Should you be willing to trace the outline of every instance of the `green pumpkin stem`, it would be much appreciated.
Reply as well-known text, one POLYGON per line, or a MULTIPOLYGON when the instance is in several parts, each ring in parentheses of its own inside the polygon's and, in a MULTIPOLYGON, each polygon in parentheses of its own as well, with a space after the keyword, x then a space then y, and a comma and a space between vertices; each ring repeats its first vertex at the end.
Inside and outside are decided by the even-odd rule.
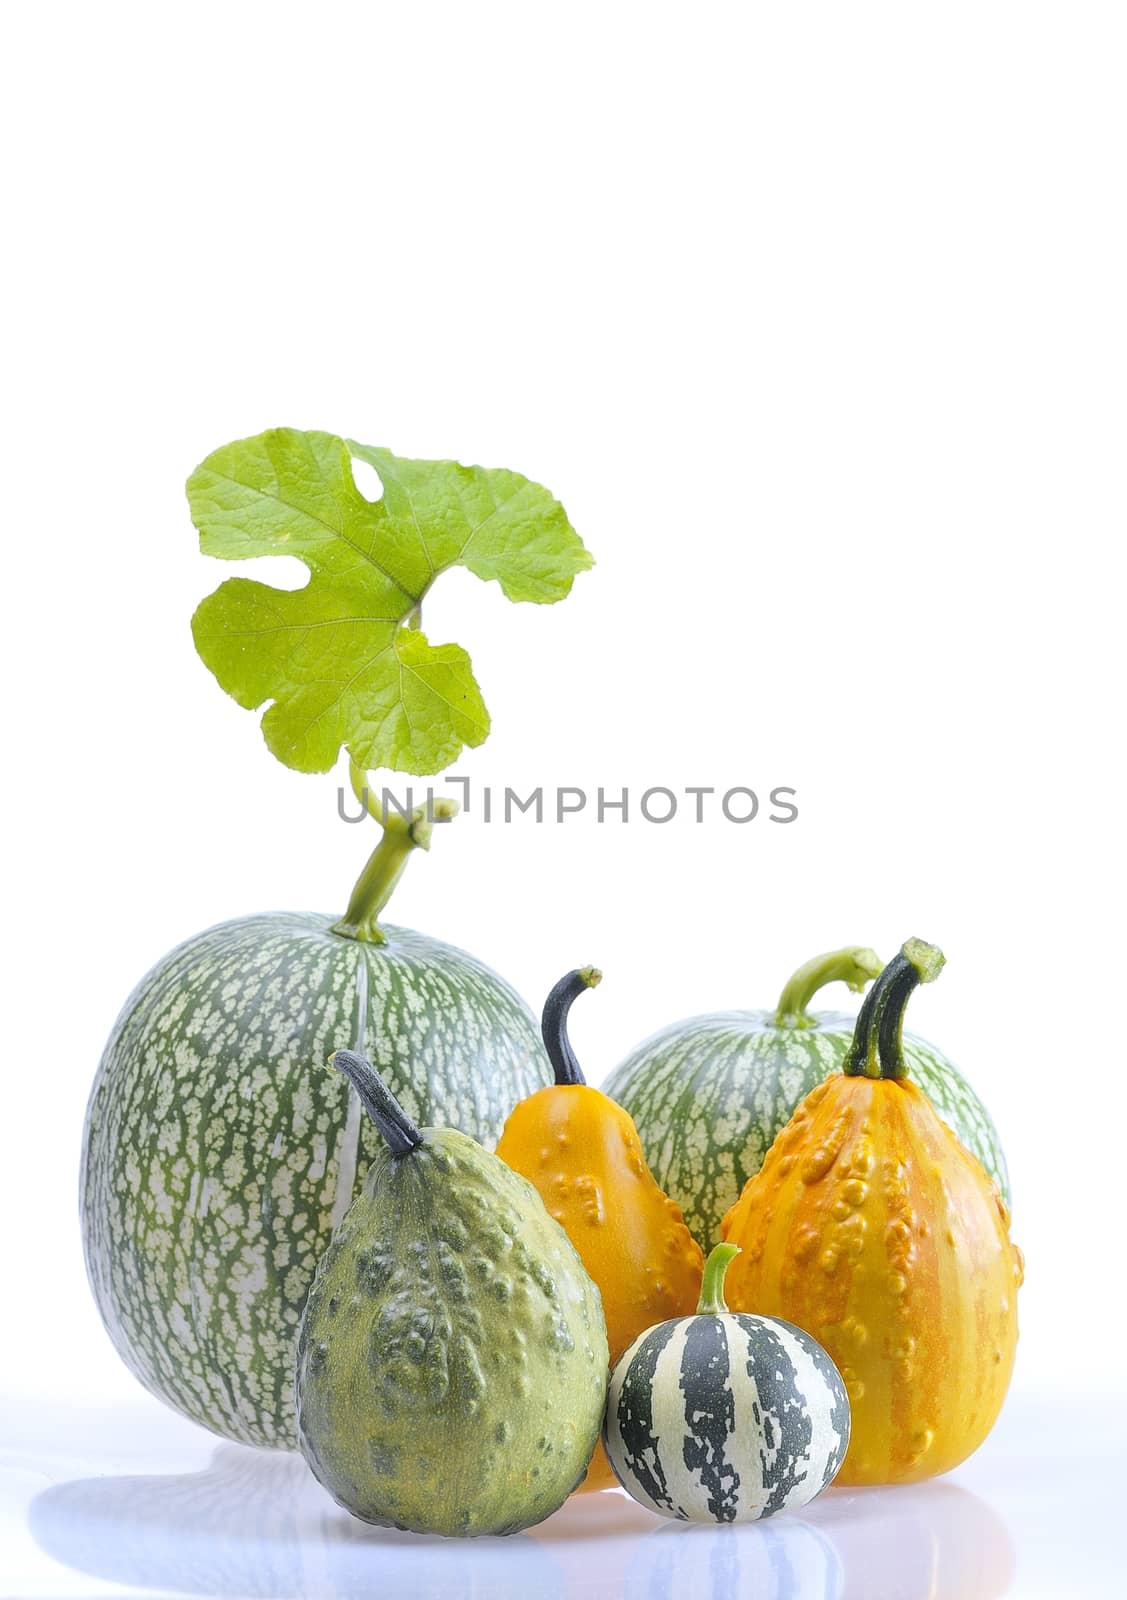
POLYGON ((543 1009, 541 1025, 542 1038, 553 1070, 556 1085, 583 1085, 586 1081, 570 1042, 567 1029, 567 1018, 573 1001, 581 994, 598 985, 602 978, 602 972, 592 966, 574 970, 561 979, 550 992, 543 1009))
POLYGON ((379 915, 387 905, 413 850, 429 850, 433 824, 451 820, 458 812, 458 802, 449 799, 433 798, 428 806, 418 807, 408 816, 378 805, 372 796, 364 773, 350 760, 350 781, 355 795, 381 827, 383 834, 356 883, 344 916, 333 925, 332 931, 345 937, 376 944, 386 943, 386 937, 378 923, 379 915))
POLYGON ((369 1061, 359 1053, 341 1048, 330 1055, 329 1064, 344 1075, 356 1091, 365 1109, 395 1156, 407 1155, 423 1143, 423 1137, 369 1061))
POLYGON ((876 979, 859 1012, 852 1042, 841 1067, 845 1075, 863 1075, 875 1078, 900 1079, 908 1076, 902 1045, 903 1018, 908 999, 918 984, 935 981, 946 960, 938 948, 917 939, 909 939, 876 979))
POLYGON ((697 1308, 697 1315, 724 1315, 729 1312, 724 1295, 724 1281, 729 1264, 739 1252, 739 1247, 729 1243, 720 1243, 713 1248, 708 1257, 704 1269, 701 1290, 697 1308))
POLYGON ((850 946, 812 958, 796 971, 783 989, 778 1006, 772 1020, 776 1028, 808 1028, 816 1025, 816 1020, 808 1011, 809 1004, 820 989, 834 981, 842 981, 853 991, 862 992, 869 981, 877 977, 883 967, 878 956, 868 947, 850 946))

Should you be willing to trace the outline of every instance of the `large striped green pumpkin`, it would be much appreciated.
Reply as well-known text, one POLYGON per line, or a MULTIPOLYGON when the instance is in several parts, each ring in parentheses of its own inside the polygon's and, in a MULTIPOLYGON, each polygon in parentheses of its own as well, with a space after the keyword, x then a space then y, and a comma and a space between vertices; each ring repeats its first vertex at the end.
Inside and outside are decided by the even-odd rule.
MULTIPOLYGON (((852 947, 815 959, 795 974, 774 1011, 733 1011, 695 1017, 668 1026, 636 1047, 613 1071, 601 1087, 634 1118, 648 1165, 656 1181, 681 1208, 688 1226, 706 1252, 720 1240, 720 1220, 758 1169, 776 1136, 806 1094, 840 1065, 852 1039, 855 1019, 840 1013, 810 1013, 806 1008, 815 991, 829 981, 840 980, 859 990, 881 967, 873 952, 852 947)), ((997 1131, 981 1100, 951 1062, 924 1039, 905 1033, 904 1050, 911 1078, 927 1093, 937 1111, 981 1162, 1009 1202, 1009 1176, 997 1131)))
POLYGON ((372 1058, 409 1115, 421 1124, 456 1126, 491 1149, 513 1104, 551 1079, 534 1018, 513 989, 472 955, 409 930, 385 926, 379 943, 336 933, 328 915, 277 913, 230 921, 197 936, 165 956, 129 998, 106 1047, 89 1104, 82 1175, 82 1217, 88 1274, 107 1329, 127 1365, 151 1391, 209 1429, 247 1443, 291 1448, 296 1442, 292 1392, 296 1331, 314 1268, 382 1142, 343 1079, 324 1065, 332 1049, 349 1045, 372 1058))

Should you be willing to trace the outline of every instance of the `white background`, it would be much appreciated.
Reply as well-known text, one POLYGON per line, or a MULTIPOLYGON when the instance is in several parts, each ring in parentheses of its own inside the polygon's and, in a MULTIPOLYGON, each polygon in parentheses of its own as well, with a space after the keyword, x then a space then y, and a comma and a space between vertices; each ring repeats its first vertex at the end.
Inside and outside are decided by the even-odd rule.
POLYGON ((514 467, 552 487, 599 562, 557 608, 516 607, 463 572, 445 576, 427 602, 427 635, 469 648, 496 731, 456 766, 481 786, 795 786, 801 815, 792 826, 693 821, 486 825, 474 811, 443 832, 401 885, 394 918, 475 950, 536 1002, 563 969, 594 960, 607 981, 575 1017, 575 1039, 594 1082, 640 1037, 681 1014, 771 1001, 796 963, 841 942, 873 943, 885 957, 913 933, 943 945, 948 969, 913 1001, 910 1025, 955 1056, 994 1112, 1011 1163, 1017 1240, 1028 1254, 1017 1387, 1126 1386, 1102 1339, 1121 1308, 1123 1065, 1122 650, 1127 242, 1124 187, 1127 20, 1118 4, 977 4, 963 5, 51 5, 9 12, 0 110, 5 126, 4 458, 7 1044, 0 1132, 0 1237, 6 1286, 2 1367, 24 1395, 128 1405, 137 1392, 103 1334, 83 1279, 75 1201, 83 1107, 105 1035, 134 981, 174 942, 221 918, 275 906, 339 910, 375 832, 336 821, 336 783, 283 770, 195 657, 188 626, 195 603, 233 570, 200 557, 182 491, 187 472, 219 443, 278 424, 341 431, 406 454, 514 467))

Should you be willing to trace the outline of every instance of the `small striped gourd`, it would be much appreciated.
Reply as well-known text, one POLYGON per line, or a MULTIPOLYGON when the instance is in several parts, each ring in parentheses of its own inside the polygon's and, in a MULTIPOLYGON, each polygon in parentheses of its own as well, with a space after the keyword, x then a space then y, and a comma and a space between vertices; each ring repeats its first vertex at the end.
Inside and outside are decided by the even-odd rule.
POLYGON ((583 1474, 598 1437, 607 1387, 608 1348, 600 1296, 562 1228, 548 1215, 534 1187, 465 1134, 449 1128, 417 1128, 364 1057, 341 1050, 331 1060, 351 1081, 386 1146, 371 1164, 361 1193, 346 1213, 318 1267, 300 1325, 296 1363, 297 1420, 301 1449, 319 1482, 354 1515, 379 1525, 445 1536, 507 1535, 541 1521, 559 1507, 583 1474))
MULTIPOLYGON (((548 1066, 530 1010, 511 987, 476 958, 448 944, 376 920, 413 849, 429 847, 430 818, 420 811, 410 818, 391 815, 342 922, 314 913, 268 913, 222 924, 178 946, 145 977, 126 1003, 104 1051, 87 1112, 81 1185, 83 1235, 88 1274, 103 1320, 123 1360, 149 1390, 202 1425, 243 1443, 294 1448, 292 1372, 298 1318, 317 1262, 382 1145, 343 1078, 322 1069, 329 1052, 346 1042, 371 1055, 410 1115, 424 1123, 454 1125, 491 1147, 513 1102, 548 1080, 548 1066)), ((438 801, 438 820, 456 809, 438 801)))
POLYGON ((944 959, 935 947, 910 939, 876 981, 861 1009, 843 1072, 832 1075, 807 1095, 722 1224, 725 1239, 741 1248, 727 1280, 732 1307, 790 1319, 811 1330, 840 1368, 852 1406, 853 1434, 839 1482, 852 1485, 912 1482, 951 1470, 975 1450, 996 1421, 1010 1381, 1017 1338, 1017 1291, 1024 1275, 1021 1254, 1010 1240, 1008 1210, 993 1180, 938 1115, 914 1081, 902 1040, 903 1008, 917 984, 936 978, 944 959))
MULTIPOLYGON (((511 1113, 497 1147, 497 1155, 534 1184, 549 1212, 564 1228, 602 1295, 611 1361, 616 1360, 639 1333, 663 1318, 690 1312, 698 1301, 703 1265, 702 1251, 685 1226, 679 1208, 661 1191, 646 1166, 638 1136, 627 1113, 598 1089, 587 1085, 567 1033, 567 1015, 575 998, 600 982, 601 973, 590 967, 568 973, 552 990, 543 1009, 542 1035, 556 1081, 521 1101, 511 1113)), ((585 1492, 614 1487, 615 1479, 599 1445, 580 1489, 585 1492)))
POLYGON ((724 1300, 724 1274, 737 1248, 721 1243, 710 1253, 696 1315, 666 1321, 642 1333, 617 1363, 609 1386, 603 1436, 608 1458, 623 1487, 645 1507, 673 1519, 721 1523, 755 1520, 806 1505, 832 1481, 845 1456, 850 1434, 849 1403, 841 1377, 826 1351, 803 1330, 779 1319, 730 1312, 724 1300))
MULTIPOLYGON (((720 1236, 720 1220, 758 1169, 772 1143, 802 1098, 830 1073, 839 1070, 852 1041, 854 1019, 839 1013, 811 1013, 809 1006, 818 990, 836 980, 859 992, 882 968, 871 949, 848 947, 810 960, 794 974, 773 1011, 734 1011, 694 1017, 667 1027, 635 1048, 601 1086, 633 1116, 653 1177, 681 1208, 688 1226, 707 1251, 720 1236)), ((981 1100, 951 1062, 924 1040, 906 1034, 904 1046, 911 1073, 941 1115, 982 1162, 1009 1203, 1009 1181, 1004 1155, 993 1123, 981 1100)))

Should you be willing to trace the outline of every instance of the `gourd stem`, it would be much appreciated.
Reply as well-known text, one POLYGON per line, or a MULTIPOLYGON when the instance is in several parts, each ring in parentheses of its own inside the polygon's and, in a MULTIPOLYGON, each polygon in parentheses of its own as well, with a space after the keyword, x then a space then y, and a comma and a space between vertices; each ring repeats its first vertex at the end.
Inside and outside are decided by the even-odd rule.
POLYGON ((459 810, 457 801, 434 797, 429 805, 416 808, 409 816, 378 804, 371 795, 366 776, 354 763, 350 761, 350 780, 354 793, 383 830, 382 838, 372 853, 355 885, 345 914, 333 927, 332 931, 342 936, 377 944, 385 943, 385 936, 378 923, 378 917, 389 901, 414 849, 429 850, 433 825, 453 818, 459 810))
POLYGON ((739 1252, 739 1247, 729 1243, 722 1243, 715 1246, 709 1255, 704 1268, 701 1290, 697 1308, 697 1315, 724 1315, 729 1311, 724 1296, 724 1281, 729 1264, 739 1252))
POLYGON ((808 1028, 816 1025, 816 1020, 806 1009, 816 993, 823 987, 835 981, 842 981, 854 992, 862 992, 868 981, 877 977, 882 965, 874 950, 853 945, 812 958, 795 972, 784 988, 772 1021, 775 1027, 808 1028))
POLYGON ((909 939, 876 979, 859 1012, 852 1043, 842 1065, 844 1074, 899 1079, 908 1076, 902 1045, 903 1016, 908 999, 918 984, 935 980, 946 961, 938 948, 917 939, 909 939))
POLYGON ((541 1026, 542 1038, 553 1069, 556 1085, 583 1085, 586 1081, 570 1042, 567 1030, 567 1018, 571 1005, 577 996, 598 985, 602 977, 602 972, 592 966, 571 971, 554 986, 544 1005, 541 1026))
POLYGON ((356 1052, 341 1048, 329 1057, 329 1064, 344 1075, 356 1091, 361 1102, 395 1156, 406 1155, 423 1143, 422 1134, 407 1115, 368 1060, 356 1052))

